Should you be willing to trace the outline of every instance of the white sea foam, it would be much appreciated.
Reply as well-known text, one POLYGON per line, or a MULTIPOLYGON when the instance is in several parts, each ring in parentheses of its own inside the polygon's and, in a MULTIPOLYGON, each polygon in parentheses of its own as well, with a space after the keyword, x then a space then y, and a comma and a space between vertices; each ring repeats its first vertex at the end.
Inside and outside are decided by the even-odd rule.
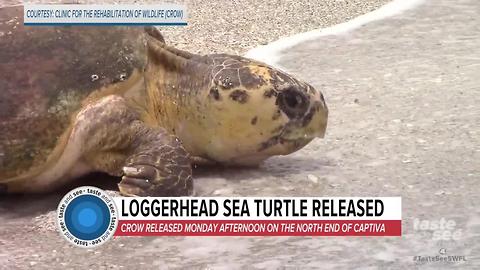
POLYGON ((318 38, 323 36, 336 35, 342 34, 353 30, 368 23, 396 15, 421 4, 425 0, 395 0, 388 3, 378 9, 366 14, 357 17, 349 21, 325 28, 318 29, 290 36, 282 38, 269 44, 257 47, 250 50, 244 56, 261 61, 271 65, 279 66, 278 63, 280 59, 281 52, 286 49, 294 46, 300 43, 318 38))

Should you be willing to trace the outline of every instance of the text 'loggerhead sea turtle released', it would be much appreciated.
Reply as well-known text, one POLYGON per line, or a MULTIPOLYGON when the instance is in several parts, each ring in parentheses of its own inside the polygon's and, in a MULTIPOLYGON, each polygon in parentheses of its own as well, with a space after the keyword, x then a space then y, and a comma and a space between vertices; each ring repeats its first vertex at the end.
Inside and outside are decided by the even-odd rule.
POLYGON ((327 124, 328 110, 322 94, 310 85, 268 65, 238 56, 223 54, 197 55, 167 46, 156 27, 23 27, 23 6, 0 8, 0 185, 7 193, 44 192, 60 186, 72 179, 88 172, 97 171, 123 177, 118 187, 123 195, 140 196, 170 196, 190 194, 193 189, 191 160, 201 160, 228 165, 255 165, 274 155, 285 155, 300 149, 316 137, 323 137, 327 124))

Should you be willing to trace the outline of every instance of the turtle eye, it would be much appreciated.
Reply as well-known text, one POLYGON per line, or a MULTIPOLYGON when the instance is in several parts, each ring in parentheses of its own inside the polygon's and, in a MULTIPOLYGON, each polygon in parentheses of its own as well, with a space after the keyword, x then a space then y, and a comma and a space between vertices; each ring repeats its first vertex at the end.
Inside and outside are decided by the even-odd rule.
POLYGON ((307 111, 309 107, 309 101, 303 92, 299 91, 292 87, 288 88, 278 94, 277 98, 276 103, 285 114, 290 118, 299 118, 303 116, 307 111))

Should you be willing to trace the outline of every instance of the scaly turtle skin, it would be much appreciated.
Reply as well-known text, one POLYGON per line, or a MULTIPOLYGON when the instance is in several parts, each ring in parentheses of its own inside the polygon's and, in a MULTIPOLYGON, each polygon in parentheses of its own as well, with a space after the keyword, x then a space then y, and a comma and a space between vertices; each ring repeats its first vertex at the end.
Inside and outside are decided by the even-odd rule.
POLYGON ((122 177, 119 187, 121 194, 136 196, 166 196, 191 194, 192 189, 191 160, 201 160, 228 165, 255 165, 273 155, 285 155, 300 149, 316 137, 323 137, 326 129, 328 111, 321 93, 311 86, 267 65, 242 57, 224 54, 196 55, 167 46, 156 28, 114 27, 24 27, 22 23, 22 7, 0 8, 0 160, 0 183, 7 192, 45 192, 87 172, 100 171, 122 177))

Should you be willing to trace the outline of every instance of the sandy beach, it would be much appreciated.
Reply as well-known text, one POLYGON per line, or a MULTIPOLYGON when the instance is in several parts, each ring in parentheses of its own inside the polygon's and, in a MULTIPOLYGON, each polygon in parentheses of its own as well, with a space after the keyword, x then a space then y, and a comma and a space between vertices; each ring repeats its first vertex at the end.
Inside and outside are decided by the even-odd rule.
MULTIPOLYGON (((260 168, 203 168, 194 171, 196 196, 283 196, 287 197, 372 196, 398 196, 402 198, 402 237, 117 237, 97 249, 80 249, 70 244, 58 234, 55 223, 56 209, 66 190, 47 195, 0 196, 0 269, 258 269, 480 269, 480 211, 478 207, 480 144, 479 79, 480 3, 476 0, 426 0, 416 7, 394 16, 359 27, 347 34, 323 36, 290 47, 280 54, 278 64, 323 92, 330 110, 327 133, 324 139, 318 139, 294 154, 270 158, 260 168), (422 261, 417 258, 458 256, 464 256, 465 261, 422 261), (437 227, 443 220, 456 225, 446 228, 437 227), (427 228, 418 227, 417 223, 428 223, 427 228)), ((180 48, 199 53, 224 52, 243 54, 249 49, 288 35, 341 23, 378 7, 386 1, 322 1, 314 5, 305 1, 252 1, 217 2, 184 1, 190 11, 189 27, 163 28, 166 40, 180 48)), ((89 182, 77 182, 73 185, 97 185, 115 195, 116 181, 92 177, 89 182)))
MULTIPOLYGON (((308 80, 325 92, 332 115, 327 137, 290 156, 272 158, 258 169, 216 169, 200 171, 195 174, 195 191, 198 196, 352 196, 390 195, 404 197, 404 236, 398 239, 310 238, 258 238, 218 237, 202 238, 180 237, 152 238, 119 238, 93 251, 74 248, 57 234, 55 220, 55 211, 63 191, 47 196, 10 197, 0 203, 0 269, 49 269, 53 267, 105 269, 268 269, 319 269, 354 269, 360 266, 374 268, 403 269, 416 267, 412 259, 417 255, 436 255, 439 248, 448 248, 449 254, 466 255, 470 261, 468 265, 441 265, 437 269, 476 269, 478 265, 478 245, 473 240, 479 236, 479 213, 472 202, 478 201, 478 170, 474 163, 478 158, 478 128, 474 128, 477 121, 474 73, 478 74, 478 66, 471 52, 478 54, 475 31, 477 16, 469 13, 479 6, 471 0, 462 5, 450 0, 442 0, 393 18, 366 26, 348 35, 332 36, 287 49, 281 63, 288 71, 308 80), (433 241, 429 235, 415 230, 412 224, 415 218, 434 221, 443 218, 455 221, 463 232, 462 241, 433 241), (418 44, 413 50, 410 44, 418 44)), ((162 31, 168 43, 182 49, 197 53, 225 52, 242 55, 250 49, 291 35, 341 23, 376 9, 388 1, 383 0, 323 1, 249 1, 183 1, 189 11, 189 25, 185 27, 163 27, 162 31)))
MULTIPOLYGON (((252 0, 242 1, 236 0, 232 1, 218 0, 213 1, 188 0, 184 1, 161 1, 162 2, 182 3, 187 6, 188 18, 188 26, 172 27, 161 27, 167 42, 179 48, 200 54, 215 53, 224 53, 243 54, 248 50, 259 45, 263 45, 283 37, 303 32, 326 27, 341 23, 376 9, 389 1, 385 0, 328 0, 322 1, 270 0, 258 1, 252 0)), ((101 3, 136 3, 140 4, 155 3, 160 1, 113 1, 109 0, 101 3)), ((19 4, 23 1, 6 0, 1 5, 19 4)), ((70 3, 100 3, 93 1, 62 1, 70 3)), ((25 1, 32 3, 53 3, 61 1, 25 1)))

